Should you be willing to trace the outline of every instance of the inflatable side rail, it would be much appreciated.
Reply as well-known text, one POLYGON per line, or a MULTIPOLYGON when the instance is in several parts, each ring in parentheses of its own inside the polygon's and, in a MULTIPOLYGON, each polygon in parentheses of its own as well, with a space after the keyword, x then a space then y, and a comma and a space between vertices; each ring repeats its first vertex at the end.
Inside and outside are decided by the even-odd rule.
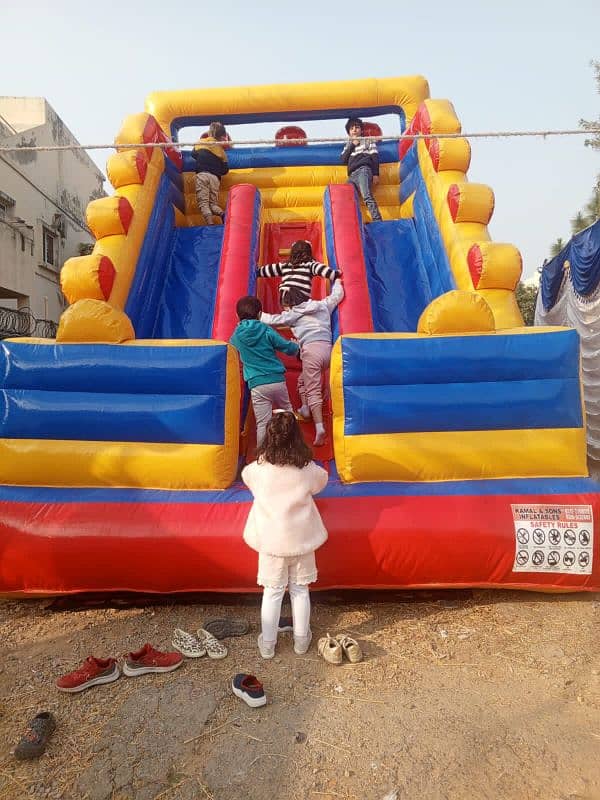
POLYGON ((256 187, 248 184, 239 184, 232 188, 227 202, 225 228, 220 263, 212 330, 212 336, 216 339, 229 340, 238 322, 236 304, 240 297, 247 295, 254 295, 256 291, 256 273, 260 236, 261 197, 256 187))
MULTIPOLYGON (((331 366, 331 388, 334 417, 334 448, 337 471, 343 481, 447 481, 494 478, 587 476, 584 420, 579 371, 579 340, 575 331, 527 329, 476 334, 428 335, 435 327, 424 321, 418 334, 378 334, 341 336, 333 347, 331 366)), ((484 301, 467 292, 449 292, 430 305, 446 306, 453 295, 463 295, 485 306, 484 301)), ((492 324, 491 312, 475 310, 487 327, 492 324)), ((450 308, 447 318, 456 320, 457 308, 450 308)))
POLYGON ((362 220, 354 186, 347 185, 331 185, 325 190, 323 202, 324 206, 325 238, 329 265, 333 268, 343 271, 345 299, 335 312, 333 331, 335 339, 336 335, 362 332, 369 333, 374 331, 371 306, 368 289, 362 232, 362 220))
POLYGON ((0 344, 0 484, 23 486, 147 488, 180 490, 225 489, 234 479, 237 467, 240 390, 239 363, 236 350, 224 342, 193 340, 136 341, 124 344, 55 344, 49 340, 6 340, 0 344))
MULTIPOLYGON (((487 227, 494 208, 494 194, 489 186, 468 183, 466 175, 470 162, 471 152, 469 142, 461 137, 454 139, 402 140, 399 146, 401 185, 400 203, 410 205, 420 182, 424 183, 438 224, 455 281, 458 289, 475 290, 485 298, 493 311, 497 328, 515 327, 524 324, 514 295, 522 270, 521 256, 515 245, 491 242, 487 227)), ((422 102, 405 133, 460 133, 461 126, 451 102, 427 99, 422 102)))
POLYGON ((116 191, 113 196, 92 201, 88 206, 86 214, 88 225, 97 240, 92 254, 68 259, 61 270, 61 287, 70 305, 61 318, 56 341, 67 342, 121 342, 135 337, 134 327, 124 310, 148 229, 148 225, 160 189, 169 211, 179 225, 185 220, 181 154, 174 148, 144 148, 143 144, 170 141, 152 116, 145 112, 127 117, 115 140, 117 145, 121 142, 129 144, 139 142, 140 148, 121 149, 107 161, 107 174, 116 191))

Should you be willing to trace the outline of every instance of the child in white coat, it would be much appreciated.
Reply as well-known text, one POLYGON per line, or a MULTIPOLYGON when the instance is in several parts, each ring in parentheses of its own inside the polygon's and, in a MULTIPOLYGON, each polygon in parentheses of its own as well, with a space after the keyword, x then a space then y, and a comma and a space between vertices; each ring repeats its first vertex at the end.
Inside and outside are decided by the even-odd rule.
POLYGON ((328 478, 327 472, 313 462, 311 449, 304 443, 299 425, 293 413, 286 411, 275 412, 267 426, 265 438, 257 451, 257 460, 244 468, 241 477, 250 490, 254 499, 243 534, 244 541, 259 554, 257 583, 264 587, 261 611, 262 632, 258 638, 258 647, 263 658, 274 657, 282 602, 286 587, 289 591, 293 618, 294 651, 298 654, 307 653, 312 637, 310 626, 310 598, 308 585, 317 579, 315 552, 326 540, 328 535, 313 499, 326 486, 328 478))

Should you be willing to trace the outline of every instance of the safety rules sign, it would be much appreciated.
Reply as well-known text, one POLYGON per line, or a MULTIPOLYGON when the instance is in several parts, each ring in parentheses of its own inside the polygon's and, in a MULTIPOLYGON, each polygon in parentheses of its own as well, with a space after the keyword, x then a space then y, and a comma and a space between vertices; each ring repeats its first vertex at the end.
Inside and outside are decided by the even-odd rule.
POLYGON ((588 505, 558 505, 554 506, 538 504, 527 505, 511 504, 516 538, 514 572, 553 572, 577 574, 592 574, 593 543, 593 520, 592 507, 588 505))

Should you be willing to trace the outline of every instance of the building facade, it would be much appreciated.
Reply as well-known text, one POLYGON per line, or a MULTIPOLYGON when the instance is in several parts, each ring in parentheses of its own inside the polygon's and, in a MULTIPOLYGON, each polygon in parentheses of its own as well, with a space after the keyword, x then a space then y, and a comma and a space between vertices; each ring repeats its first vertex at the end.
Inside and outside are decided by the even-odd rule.
MULTIPOLYGON (((0 152, 0 307, 22 311, 21 318, 29 311, 36 319, 57 321, 65 306, 59 283, 60 268, 66 259, 79 254, 81 246, 94 242, 85 223, 85 211, 89 201, 105 195, 103 188, 104 176, 84 150, 53 151, 23 151, 0 152)), ((0 97, 0 144, 20 146, 77 144, 77 140, 45 99, 38 97, 0 97)))

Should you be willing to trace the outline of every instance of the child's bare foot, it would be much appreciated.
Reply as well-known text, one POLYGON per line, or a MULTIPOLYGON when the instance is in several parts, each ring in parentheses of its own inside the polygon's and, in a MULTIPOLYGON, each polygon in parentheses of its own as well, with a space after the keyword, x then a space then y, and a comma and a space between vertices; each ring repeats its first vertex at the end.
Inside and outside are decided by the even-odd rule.
POLYGON ((308 406, 304 405, 297 409, 296 414, 297 418, 305 421, 310 420, 311 416, 310 410, 308 406))

